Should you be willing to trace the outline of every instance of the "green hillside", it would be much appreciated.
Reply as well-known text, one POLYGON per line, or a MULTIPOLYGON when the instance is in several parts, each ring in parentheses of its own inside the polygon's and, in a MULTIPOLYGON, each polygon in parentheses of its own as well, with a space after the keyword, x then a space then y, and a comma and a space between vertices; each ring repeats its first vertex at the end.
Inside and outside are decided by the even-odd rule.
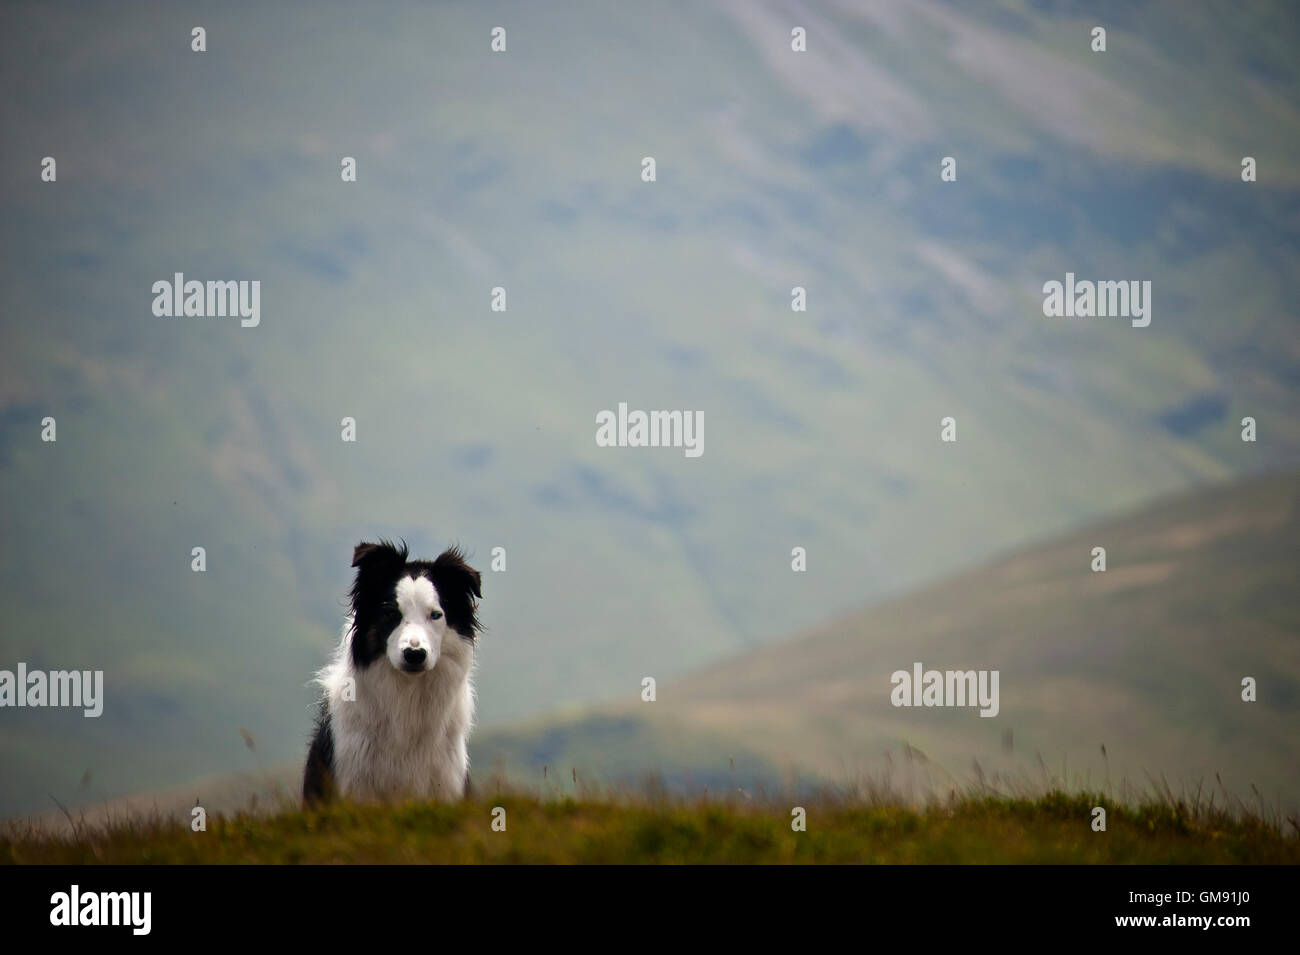
POLYGON ((639 702, 479 733, 473 755, 534 779, 542 762, 605 778, 626 778, 628 766, 683 778, 731 773, 732 754, 741 779, 773 779, 770 767, 847 785, 876 780, 928 795, 979 777, 1018 781, 1050 778, 1115 794, 1228 792, 1247 805, 1289 809, 1300 805, 1300 600, 1300 472, 1293 471, 1186 494, 1061 537, 818 628, 800 639, 758 650, 659 687, 656 703, 639 702), (894 707, 890 674, 917 662, 936 669, 997 669, 1000 673, 1000 713, 981 719, 973 709, 894 707), (1241 701, 1241 678, 1257 680, 1258 701, 1241 701), (1090 570, 1095 546, 1106 547, 1107 571, 1090 570))

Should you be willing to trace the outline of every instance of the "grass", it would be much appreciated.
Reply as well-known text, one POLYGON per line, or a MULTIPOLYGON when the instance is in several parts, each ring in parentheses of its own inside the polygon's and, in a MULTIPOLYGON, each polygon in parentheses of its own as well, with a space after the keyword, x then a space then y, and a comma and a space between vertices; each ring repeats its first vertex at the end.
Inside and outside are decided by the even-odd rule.
POLYGON ((1101 864, 1300 864, 1300 834, 1293 819, 1284 825, 1253 814, 1164 799, 1126 807, 1097 795, 1050 792, 1035 799, 964 795, 917 809, 880 800, 823 796, 805 801, 807 831, 792 831, 792 803, 746 797, 677 799, 647 790, 637 794, 547 797, 513 792, 451 804, 411 803, 393 807, 338 804, 313 812, 287 807, 272 813, 209 817, 205 832, 193 832, 186 821, 154 815, 130 817, 92 826, 72 819, 74 830, 58 834, 29 825, 0 832, 0 862, 8 864, 272 864, 401 863, 609 864, 819 863, 926 864, 972 863, 1101 864), (1091 830, 1092 807, 1107 808, 1107 832, 1091 830), (492 829, 495 807, 505 809, 505 832, 492 829))

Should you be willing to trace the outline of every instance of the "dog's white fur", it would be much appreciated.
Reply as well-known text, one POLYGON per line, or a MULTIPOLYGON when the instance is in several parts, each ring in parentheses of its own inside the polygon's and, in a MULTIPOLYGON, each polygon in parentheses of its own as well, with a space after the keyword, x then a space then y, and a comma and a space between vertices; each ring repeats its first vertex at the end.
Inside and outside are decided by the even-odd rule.
POLYGON ((333 775, 340 796, 355 801, 410 799, 454 800, 463 797, 469 762, 467 740, 473 724, 475 702, 473 682, 474 641, 448 628, 435 587, 426 577, 399 579, 395 595, 403 620, 388 637, 385 659, 378 659, 359 672, 354 665, 351 650, 354 623, 350 616, 332 662, 320 672, 316 681, 323 687, 329 711, 334 749, 333 775), (424 649, 428 655, 421 673, 404 671, 402 653, 405 649, 424 649), (431 611, 440 615, 430 620, 431 611))

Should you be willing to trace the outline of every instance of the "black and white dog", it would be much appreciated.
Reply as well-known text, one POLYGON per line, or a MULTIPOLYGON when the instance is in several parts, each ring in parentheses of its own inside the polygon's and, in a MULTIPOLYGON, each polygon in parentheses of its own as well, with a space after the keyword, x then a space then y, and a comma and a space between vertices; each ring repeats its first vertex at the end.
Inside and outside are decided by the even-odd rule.
POLYGON ((310 804, 336 795, 358 801, 409 799, 455 800, 464 796, 468 775, 467 741, 474 715, 474 691, 471 678, 478 624, 476 599, 481 598, 481 575, 467 564, 459 548, 450 548, 433 561, 408 561, 408 548, 383 541, 357 545, 351 565, 358 570, 351 591, 351 611, 335 658, 316 678, 324 691, 304 774, 303 797, 310 804))

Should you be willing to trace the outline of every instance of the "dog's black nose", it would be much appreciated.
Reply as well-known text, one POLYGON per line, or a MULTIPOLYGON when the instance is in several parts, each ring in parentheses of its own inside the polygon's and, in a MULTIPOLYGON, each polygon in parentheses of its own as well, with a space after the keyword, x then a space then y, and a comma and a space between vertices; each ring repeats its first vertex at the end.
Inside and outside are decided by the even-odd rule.
POLYGON ((417 648, 407 648, 402 651, 404 663, 408 666, 414 667, 422 665, 425 661, 427 656, 426 650, 417 648))

